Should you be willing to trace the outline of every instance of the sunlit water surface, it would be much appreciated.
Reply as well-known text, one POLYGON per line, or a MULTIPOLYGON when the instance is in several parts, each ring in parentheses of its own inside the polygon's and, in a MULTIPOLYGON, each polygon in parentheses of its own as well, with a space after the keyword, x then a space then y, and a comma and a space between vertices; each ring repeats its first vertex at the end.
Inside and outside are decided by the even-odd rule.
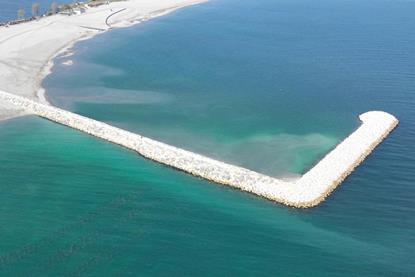
POLYGON ((395 114, 401 121, 400 126, 330 198, 319 207, 309 210, 290 209, 223 186, 212 184, 143 159, 130 151, 59 125, 34 117, 14 119, 0 124, 0 274, 52 276, 63 275, 228 275, 381 276, 414 276, 415 226, 415 157, 415 32, 414 1, 352 1, 262 0, 256 1, 214 0, 131 28, 113 31, 76 45, 73 56, 57 58, 53 73, 44 82, 50 101, 61 107, 187 149, 275 176, 292 178, 302 174, 359 125, 358 116, 362 112, 379 109, 395 114), (63 65, 68 60, 75 62, 72 66, 63 65))

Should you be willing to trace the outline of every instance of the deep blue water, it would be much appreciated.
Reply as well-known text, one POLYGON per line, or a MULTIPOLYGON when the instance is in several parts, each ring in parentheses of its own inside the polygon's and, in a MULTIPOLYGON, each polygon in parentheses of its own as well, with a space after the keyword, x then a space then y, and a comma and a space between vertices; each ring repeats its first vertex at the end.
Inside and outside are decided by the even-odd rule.
POLYGON ((413 253, 415 249, 415 143, 415 32, 414 1, 352 1, 262 0, 257 1, 215 0, 131 28, 113 31, 76 45, 74 56, 58 58, 52 74, 44 82, 50 100, 58 106, 176 145, 277 176, 289 176, 303 173, 359 125, 357 116, 364 111, 379 109, 392 113, 400 119, 400 125, 391 135, 321 206, 308 210, 294 210, 238 191, 201 180, 148 161, 127 150, 38 118, 26 117, 0 123, 0 273, 28 275, 141 275, 388 276, 413 276, 415 272, 413 253), (75 61, 71 67, 61 64, 69 59, 75 61))

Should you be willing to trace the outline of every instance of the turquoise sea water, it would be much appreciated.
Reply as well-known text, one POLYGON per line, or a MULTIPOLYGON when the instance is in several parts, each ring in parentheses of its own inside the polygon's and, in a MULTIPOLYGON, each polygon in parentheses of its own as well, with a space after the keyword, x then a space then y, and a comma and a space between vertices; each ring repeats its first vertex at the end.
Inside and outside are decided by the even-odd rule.
POLYGON ((301 174, 359 125, 357 117, 362 112, 378 109, 394 113, 401 121, 400 127, 321 206, 308 210, 290 209, 229 188, 209 183, 143 159, 132 152, 36 117, 25 117, 0 123, 0 275, 191 275, 340 276, 411 276, 415 274, 413 253, 415 249, 415 187, 415 126, 415 41, 414 1, 270 1, 214 0, 128 29, 116 30, 76 45, 74 57, 58 58, 52 74, 44 82, 50 100, 58 106, 179 146, 276 176, 289 177, 301 174), (68 59, 75 61, 73 67, 61 64, 68 59))

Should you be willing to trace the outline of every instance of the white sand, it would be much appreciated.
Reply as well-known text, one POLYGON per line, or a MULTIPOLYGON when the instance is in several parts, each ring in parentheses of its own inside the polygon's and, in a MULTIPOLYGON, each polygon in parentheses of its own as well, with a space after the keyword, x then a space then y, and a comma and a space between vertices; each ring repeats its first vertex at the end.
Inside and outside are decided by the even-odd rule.
MULTIPOLYGON (((14 93, 46 104, 44 91, 41 87, 41 81, 49 73, 52 66, 52 59, 72 47, 74 43, 82 39, 87 39, 112 28, 124 27, 166 14, 179 8, 203 2, 207 0, 129 0, 87 9, 86 13, 72 16, 62 15, 56 15, 29 22, 7 27, 0 27, 0 89, 14 93), (106 18, 112 14, 108 21, 110 27, 106 23, 106 18)), ((5 103, 0 103, 0 120, 24 114, 13 106, 5 103)), ((67 65, 71 64, 69 57, 67 65)))
MULTIPOLYGON (((51 106, 46 101, 40 82, 50 71, 52 58, 65 51, 78 40, 89 38, 110 28, 105 22, 107 17, 113 13, 125 9, 111 17, 109 22, 112 27, 124 27, 135 23, 139 20, 147 20, 152 17, 162 15, 181 7, 202 2, 202 1, 165 0, 131 0, 127 2, 117 2, 88 10, 86 14, 71 16, 57 15, 34 22, 25 23, 7 28, 0 28, 0 100, 0 120, 26 113, 35 114, 134 150, 148 158, 203 178, 243 190, 277 202, 296 207, 311 207, 320 203, 351 173, 392 130, 398 123, 397 119, 391 115, 383 112, 368 112, 360 116, 363 124, 309 171, 296 181, 284 181, 242 168, 231 165, 149 139, 51 106)), ((68 52, 66 63, 69 67, 72 62, 68 52)))

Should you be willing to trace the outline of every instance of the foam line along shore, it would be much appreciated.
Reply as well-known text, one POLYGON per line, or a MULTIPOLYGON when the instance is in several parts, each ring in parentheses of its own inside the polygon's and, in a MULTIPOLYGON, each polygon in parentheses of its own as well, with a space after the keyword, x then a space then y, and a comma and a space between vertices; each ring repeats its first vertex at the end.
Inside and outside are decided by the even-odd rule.
MULTIPOLYGON (((158 1, 144 0, 130 0, 126 1, 120 1, 86 9, 83 13, 69 16, 64 14, 58 14, 14 25, 0 27, 0 89, 38 101, 42 103, 48 103, 40 83, 50 73, 53 65, 53 59, 60 54, 64 53, 78 41, 91 38, 96 35, 112 29, 126 27, 164 15, 184 7, 201 3, 206 0, 162 0, 158 1)), ((11 105, 0 103, 0 121, 9 118, 25 114, 11 105)))

